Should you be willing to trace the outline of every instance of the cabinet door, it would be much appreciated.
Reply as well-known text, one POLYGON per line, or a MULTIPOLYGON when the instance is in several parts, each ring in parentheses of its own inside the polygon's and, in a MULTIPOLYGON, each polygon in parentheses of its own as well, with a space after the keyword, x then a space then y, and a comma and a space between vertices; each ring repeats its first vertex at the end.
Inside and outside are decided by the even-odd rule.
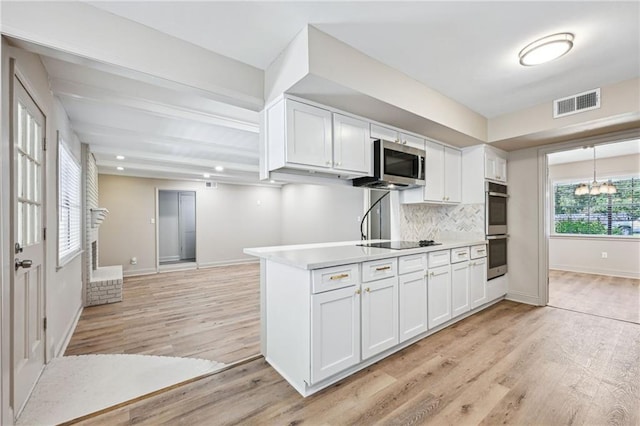
POLYGON ((487 269, 486 258, 480 258, 471 262, 470 267, 470 286, 471 310, 488 302, 487 289, 487 269))
POLYGON ((497 175, 496 162, 497 158, 493 152, 487 151, 485 154, 485 179, 491 179, 495 180, 497 175))
POLYGON ((470 262, 455 263, 451 266, 452 280, 452 318, 454 318, 469 311, 470 309, 470 274, 469 270, 470 262))
POLYGON ((425 140, 424 139, 417 136, 407 134, 403 133, 399 133, 400 143, 420 149, 424 149, 425 140))
POLYGON ((362 285, 363 289, 362 294, 362 360, 366 359, 394 346, 399 343, 398 332, 398 278, 394 277, 363 284, 362 285))
POLYGON ((316 383, 356 364, 360 361, 360 304, 359 287, 351 287, 318 294, 312 296, 311 351, 311 383, 316 383))
POLYGON ((331 112, 326 110, 291 100, 287 100, 287 115, 286 158, 287 162, 320 167, 332 167, 332 155, 331 112))
POLYGON ((452 318, 451 313, 451 279, 450 266, 448 265, 428 270, 428 315, 429 319, 428 324, 430 329, 446 322, 452 318))
POLYGON ((427 283, 425 270, 406 274, 399 277, 399 316, 400 334, 399 338, 401 342, 418 335, 428 330, 427 283))
POLYGON ((507 181, 507 160, 501 157, 497 157, 495 163, 496 171, 496 175, 497 173, 496 179, 500 181, 505 182, 507 181))
POLYGON ((458 150, 448 147, 444 147, 444 193, 445 201, 450 202, 461 202, 462 181, 461 176, 462 172, 461 168, 462 164, 462 152, 458 150))
POLYGON ((333 165, 335 169, 350 171, 366 174, 371 174, 372 154, 372 146, 369 129, 369 123, 356 119, 338 114, 333 114, 334 146, 333 165))
POLYGON ((442 145, 434 143, 435 142, 426 141, 425 149, 426 153, 425 158, 425 180, 424 197, 425 201, 435 201, 440 202, 444 201, 444 150, 442 145))
POLYGON ((371 138, 376 139, 380 139, 395 142, 399 142, 399 135, 397 130, 392 129, 375 124, 372 123, 370 126, 370 134, 371 138))

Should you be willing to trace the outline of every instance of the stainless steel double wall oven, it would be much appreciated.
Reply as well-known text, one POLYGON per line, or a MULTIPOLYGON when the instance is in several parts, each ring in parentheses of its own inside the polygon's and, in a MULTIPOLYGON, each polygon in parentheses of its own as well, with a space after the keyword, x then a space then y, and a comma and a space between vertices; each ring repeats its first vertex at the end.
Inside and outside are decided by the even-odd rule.
POLYGON ((507 186, 503 184, 487 181, 485 183, 485 190, 486 198, 485 202, 486 210, 485 216, 486 224, 486 237, 488 241, 488 279, 499 277, 507 273, 507 242, 508 238, 507 217, 507 205, 508 199, 507 186))

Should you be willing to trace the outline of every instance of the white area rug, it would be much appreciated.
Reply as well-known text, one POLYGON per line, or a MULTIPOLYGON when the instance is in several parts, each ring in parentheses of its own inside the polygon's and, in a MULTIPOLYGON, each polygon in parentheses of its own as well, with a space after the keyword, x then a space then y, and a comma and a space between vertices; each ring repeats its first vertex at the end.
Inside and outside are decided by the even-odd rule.
POLYGON ((198 359, 137 355, 83 355, 57 358, 53 359, 46 367, 23 411, 17 421, 17 425, 52 425, 71 420, 190 379, 222 369, 226 365, 213 361, 198 359))

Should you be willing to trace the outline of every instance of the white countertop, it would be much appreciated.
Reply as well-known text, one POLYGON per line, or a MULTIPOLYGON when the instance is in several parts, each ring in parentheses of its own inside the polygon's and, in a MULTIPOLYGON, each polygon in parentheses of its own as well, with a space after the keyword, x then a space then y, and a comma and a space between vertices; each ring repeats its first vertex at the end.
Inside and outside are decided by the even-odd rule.
MULTIPOLYGON (((268 260, 307 270, 316 269, 352 263, 423 253, 481 244, 486 244, 487 240, 473 240, 463 241, 458 240, 454 241, 440 241, 441 245, 400 250, 377 248, 358 246, 363 241, 357 241, 289 246, 282 246, 258 248, 244 248, 244 253, 268 260)), ((372 240, 365 243, 376 242, 385 240, 372 240)))

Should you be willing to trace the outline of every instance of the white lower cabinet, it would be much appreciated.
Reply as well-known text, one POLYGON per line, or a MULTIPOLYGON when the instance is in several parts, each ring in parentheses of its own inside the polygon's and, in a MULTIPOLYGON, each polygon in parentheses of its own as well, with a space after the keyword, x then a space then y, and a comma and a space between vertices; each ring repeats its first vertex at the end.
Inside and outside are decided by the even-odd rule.
POLYGON ((399 276, 399 310, 400 342, 402 342, 416 336, 428 330, 427 281, 424 269, 418 271, 399 276))
POLYGON ((311 346, 311 382, 316 383, 360 362, 360 305, 359 286, 340 289, 312 295, 311 346))
POLYGON ((428 270, 428 325, 430 329, 446 322, 452 318, 451 309, 451 269, 449 264, 428 270))
POLYGON ((470 306, 470 262, 466 261, 466 262, 452 264, 451 269, 451 279, 452 285, 451 290, 452 296, 452 319, 467 312, 471 309, 470 306))
POLYGON ((362 360, 366 359, 392 347, 399 343, 398 334, 398 277, 393 277, 362 284, 361 313, 362 343, 362 360))
POLYGON ((489 301, 487 293, 487 269, 486 258, 480 258, 471 261, 469 270, 470 280, 470 294, 471 310, 486 303, 489 301))

